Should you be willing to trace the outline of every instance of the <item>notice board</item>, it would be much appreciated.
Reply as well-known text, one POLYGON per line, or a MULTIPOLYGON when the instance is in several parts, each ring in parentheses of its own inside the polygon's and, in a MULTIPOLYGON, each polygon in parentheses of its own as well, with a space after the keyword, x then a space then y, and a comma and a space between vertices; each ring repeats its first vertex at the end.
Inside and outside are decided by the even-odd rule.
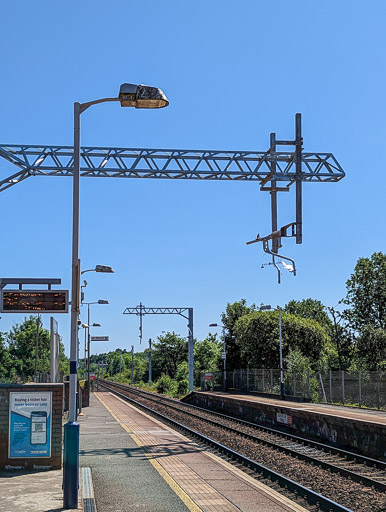
POLYGON ((51 456, 52 410, 52 392, 11 392, 9 404, 9 458, 34 458, 32 457, 45 458, 51 456))

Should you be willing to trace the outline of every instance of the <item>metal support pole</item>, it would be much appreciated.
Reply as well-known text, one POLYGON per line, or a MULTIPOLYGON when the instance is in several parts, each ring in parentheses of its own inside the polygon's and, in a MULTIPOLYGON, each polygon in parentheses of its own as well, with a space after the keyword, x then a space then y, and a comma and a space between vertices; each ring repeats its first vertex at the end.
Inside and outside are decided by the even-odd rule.
POLYGON ((85 328, 84 331, 85 336, 84 337, 84 353, 83 368, 84 378, 86 381, 87 373, 87 329, 89 328, 85 328))
POLYGON ((152 363, 151 359, 152 351, 152 341, 150 337, 149 339, 149 380, 148 378, 149 388, 152 384, 152 363))
POLYGON ((225 393, 227 387, 226 372, 226 347, 225 334, 225 330, 223 327, 223 337, 224 341, 223 346, 224 357, 223 362, 223 389, 225 393))
POLYGON ((131 377, 131 385, 133 385, 134 379, 134 345, 131 346, 132 360, 131 377))
POLYGON ((90 304, 88 304, 88 317, 87 326, 88 324, 87 331, 87 377, 88 387, 89 403, 90 401, 90 326, 90 304))
POLYGON ((380 378, 379 371, 376 372, 377 378, 377 409, 380 410, 380 378))
POLYGON ((194 368, 193 364, 194 353, 193 355, 194 350, 193 327, 193 308, 188 308, 188 340, 189 362, 189 391, 193 391, 194 381, 193 368, 194 368))
POLYGON ((110 377, 112 381, 113 375, 113 359, 111 359, 110 364, 110 377))
POLYGON ((139 337, 140 345, 142 342, 142 336, 143 332, 142 325, 142 315, 143 317, 142 308, 142 304, 141 301, 139 306, 140 310, 140 314, 139 312, 140 320, 139 333, 139 337))
POLYGON ((35 356, 35 370, 34 381, 37 382, 37 375, 38 359, 39 339, 39 333, 40 317, 38 313, 36 321, 36 337, 35 356))
POLYGON ((342 383, 342 405, 346 404, 345 403, 345 387, 344 376, 344 372, 343 369, 341 373, 342 383))
POLYGON ((330 369, 329 374, 329 380, 330 396, 330 402, 331 404, 333 400, 332 389, 332 372, 330 369))
POLYGON ((361 377, 361 372, 359 372, 358 379, 359 396, 359 408, 361 408, 362 404, 362 394, 361 377))
MULTIPOLYGON (((271 199, 271 209, 272 229, 272 233, 277 231, 277 201, 276 180, 271 180, 271 193, 270 191, 271 199)), ((276 134, 271 132, 270 137, 270 149, 272 152, 276 152, 276 134)), ((281 239, 272 239, 272 252, 277 253, 278 249, 281 245, 281 239)), ((274 159, 271 165, 271 169, 274 174, 276 173, 276 162, 274 159)))
POLYGON ((100 370, 100 362, 98 362, 98 366, 97 379, 97 392, 99 392, 99 386, 100 370))
POLYGON ((301 120, 301 112, 296 114, 295 130, 296 134, 295 147, 295 158, 296 180, 296 244, 302 244, 302 145, 303 141, 302 137, 301 120))
POLYGON ((66 425, 65 432, 63 495, 63 500, 64 508, 75 509, 78 507, 79 467, 79 425, 77 422, 76 399, 77 377, 78 337, 79 295, 80 286, 79 240, 79 189, 80 167, 80 125, 81 105, 77 101, 74 105, 74 142, 73 157, 74 161, 73 176, 73 218, 72 241, 72 274, 71 297, 71 320, 70 343, 70 371, 69 394, 69 421, 66 425))
POLYGON ((121 383, 121 378, 122 362, 122 353, 120 353, 120 359, 119 372, 120 374, 119 379, 121 383))
POLYGON ((281 313, 281 309, 278 305, 279 317, 279 337, 280 357, 280 399, 284 401, 284 372, 283 366, 282 345, 282 330, 281 313))

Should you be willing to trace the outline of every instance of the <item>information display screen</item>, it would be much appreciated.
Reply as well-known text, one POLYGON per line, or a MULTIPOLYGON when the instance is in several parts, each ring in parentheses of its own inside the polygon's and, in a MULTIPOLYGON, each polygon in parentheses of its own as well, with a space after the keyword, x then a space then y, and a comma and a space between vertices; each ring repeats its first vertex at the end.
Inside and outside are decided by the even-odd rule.
POLYGON ((1 293, 1 307, 0 311, 3 313, 15 313, 31 311, 31 312, 54 313, 68 313, 68 290, 8 290, 10 291, 3 290, 1 293))

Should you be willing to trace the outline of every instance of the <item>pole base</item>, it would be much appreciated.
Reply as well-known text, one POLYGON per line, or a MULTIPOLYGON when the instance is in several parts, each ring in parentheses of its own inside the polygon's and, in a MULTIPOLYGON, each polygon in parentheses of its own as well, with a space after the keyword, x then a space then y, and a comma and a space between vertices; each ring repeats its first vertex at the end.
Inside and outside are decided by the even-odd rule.
POLYGON ((80 430, 79 423, 75 422, 67 422, 64 427, 64 451, 63 474, 63 508, 68 509, 77 509, 78 507, 79 470, 79 434, 80 430))

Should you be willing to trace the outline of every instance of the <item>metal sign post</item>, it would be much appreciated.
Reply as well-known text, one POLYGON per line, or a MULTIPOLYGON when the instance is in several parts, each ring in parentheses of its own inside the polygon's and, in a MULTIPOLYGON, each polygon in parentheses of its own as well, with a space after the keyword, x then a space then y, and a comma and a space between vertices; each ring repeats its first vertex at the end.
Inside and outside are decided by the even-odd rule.
POLYGON ((50 364, 50 368, 51 382, 55 383, 59 382, 59 343, 60 339, 58 331, 58 323, 52 316, 50 319, 50 337, 51 341, 50 364))

